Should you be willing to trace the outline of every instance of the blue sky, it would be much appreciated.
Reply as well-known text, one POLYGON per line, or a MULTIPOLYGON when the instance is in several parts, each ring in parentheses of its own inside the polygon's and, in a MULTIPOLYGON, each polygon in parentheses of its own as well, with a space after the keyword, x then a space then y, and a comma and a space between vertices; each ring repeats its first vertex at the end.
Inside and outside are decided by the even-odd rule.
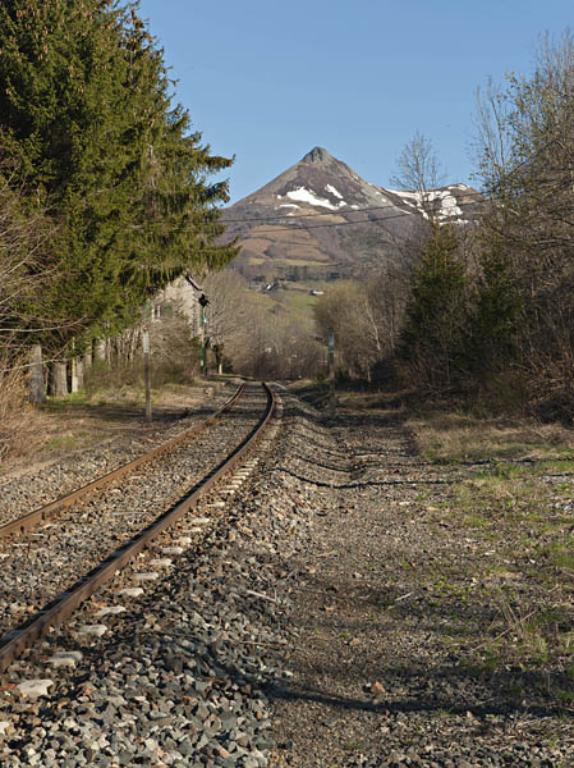
POLYGON ((217 153, 236 156, 236 164, 229 173, 233 201, 251 192, 295 162, 314 145, 324 146, 370 181, 385 186, 396 167, 396 159, 405 142, 418 130, 431 139, 451 181, 469 181, 474 167, 473 152, 475 90, 490 76, 500 82, 508 71, 529 73, 540 35, 547 31, 556 36, 574 22, 574 2, 568 0, 280 0, 142 0, 140 9, 163 46, 177 84, 177 98, 189 109, 194 125, 217 153))

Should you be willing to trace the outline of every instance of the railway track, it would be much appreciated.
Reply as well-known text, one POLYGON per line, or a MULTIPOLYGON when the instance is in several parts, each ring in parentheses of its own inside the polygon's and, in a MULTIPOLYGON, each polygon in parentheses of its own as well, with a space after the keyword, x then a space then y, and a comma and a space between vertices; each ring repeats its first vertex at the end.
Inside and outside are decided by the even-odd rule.
POLYGON ((66 621, 83 602, 136 558, 157 536, 183 518, 217 483, 243 460, 263 434, 273 415, 276 399, 267 385, 243 384, 216 414, 176 438, 131 462, 44 507, 5 524, 0 529, 0 565, 2 569, 0 588, 0 672, 4 672, 10 664, 54 627, 66 621))
POLYGON ((233 394, 215 413, 173 438, 163 442, 154 448, 104 474, 92 481, 58 498, 23 515, 12 514, 8 515, 6 511, 0 512, 0 540, 18 535, 44 524, 59 513, 86 500, 95 494, 115 485, 120 481, 161 456, 168 454, 215 423, 233 408, 241 397, 246 386, 242 382, 233 394))

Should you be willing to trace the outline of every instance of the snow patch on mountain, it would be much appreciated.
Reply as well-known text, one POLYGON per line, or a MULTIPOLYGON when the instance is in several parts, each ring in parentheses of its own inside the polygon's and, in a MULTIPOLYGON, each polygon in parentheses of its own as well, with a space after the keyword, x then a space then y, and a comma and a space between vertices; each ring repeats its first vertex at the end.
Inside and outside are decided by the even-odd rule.
POLYGON ((328 183, 325 187, 326 191, 338 198, 338 199, 343 200, 343 196, 333 185, 329 184, 328 183))
POLYGON ((303 202, 314 206, 326 208, 330 210, 336 210, 347 205, 344 201, 340 201, 337 206, 335 205, 325 198, 321 198, 313 191, 302 186, 286 193, 286 195, 277 195, 278 199, 282 199, 285 197, 299 202, 303 202))
POLYGON ((456 198, 452 195, 443 195, 442 202, 441 215, 445 217, 454 216, 462 216, 462 210, 457 204, 456 198))
POLYGON ((416 191, 394 190, 387 190, 402 199, 403 203, 411 208, 415 208, 422 214, 424 218, 428 219, 429 215, 427 209, 431 206, 438 220, 445 220, 450 218, 462 216, 462 210, 458 204, 456 199, 451 190, 455 188, 463 190, 467 188, 466 185, 458 184, 445 189, 439 190, 431 190, 423 192, 416 191))

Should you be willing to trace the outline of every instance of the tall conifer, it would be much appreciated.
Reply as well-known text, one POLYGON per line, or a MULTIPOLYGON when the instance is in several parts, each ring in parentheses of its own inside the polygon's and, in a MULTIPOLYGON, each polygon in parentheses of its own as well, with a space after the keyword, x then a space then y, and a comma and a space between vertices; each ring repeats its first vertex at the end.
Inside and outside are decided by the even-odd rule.
POLYGON ((461 349, 466 315, 465 304, 466 280, 464 266, 458 255, 458 240, 454 226, 433 223, 431 236, 426 245, 421 262, 416 272, 413 289, 402 337, 400 355, 405 362, 414 369, 421 385, 437 390, 448 388, 453 384, 457 371, 456 367, 461 361, 461 349))
MULTIPOLYGON (((229 166, 230 160, 213 156, 207 146, 202 146, 200 133, 189 133, 190 117, 181 106, 173 106, 164 58, 134 6, 121 7, 111 0, 5 0, 0 7, 0 150, 13 165, 15 181, 25 186, 30 202, 46 203, 59 226, 58 254, 67 279, 59 282, 52 296, 54 316, 74 318, 90 335, 118 330, 134 318, 144 300, 187 269, 214 262, 224 262, 234 255, 234 249, 215 246, 214 239, 221 232, 216 205, 227 198, 226 184, 208 185, 208 176, 229 166)), ((57 343, 64 343, 72 331, 58 334, 57 343)))

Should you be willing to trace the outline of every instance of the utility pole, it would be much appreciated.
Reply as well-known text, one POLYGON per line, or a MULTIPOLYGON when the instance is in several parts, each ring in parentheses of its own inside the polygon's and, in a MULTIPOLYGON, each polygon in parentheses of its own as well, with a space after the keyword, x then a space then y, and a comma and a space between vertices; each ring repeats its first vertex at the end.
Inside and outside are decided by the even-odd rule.
POLYGON ((152 415, 151 382, 150 337, 149 332, 146 328, 142 334, 142 340, 144 363, 145 398, 145 416, 147 421, 152 421, 152 415))

